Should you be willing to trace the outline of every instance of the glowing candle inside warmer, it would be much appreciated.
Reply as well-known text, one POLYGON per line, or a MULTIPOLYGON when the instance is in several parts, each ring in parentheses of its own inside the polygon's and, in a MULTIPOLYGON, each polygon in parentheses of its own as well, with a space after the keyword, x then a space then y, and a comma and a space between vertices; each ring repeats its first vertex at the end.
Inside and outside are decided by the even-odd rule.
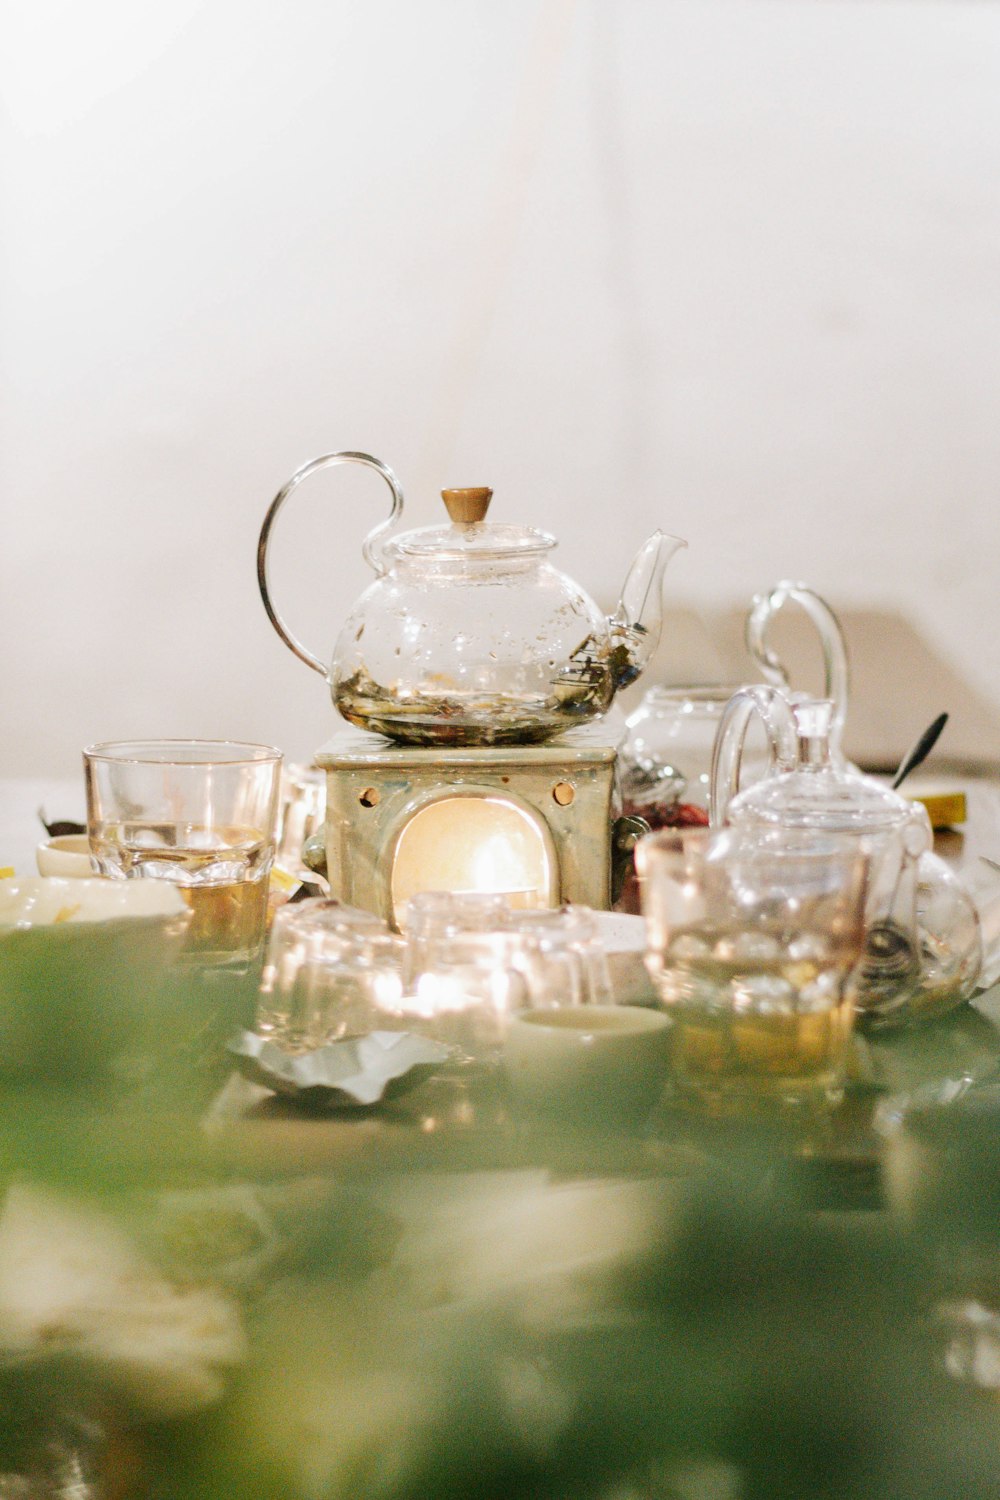
POLYGON ((518 805, 501 797, 446 796, 425 806, 405 825, 396 846, 391 877, 393 910, 400 915, 411 897, 424 890, 503 895, 519 908, 551 907, 557 904, 555 859, 543 828, 518 805))
POLYGON ((430 972, 419 975, 413 994, 404 997, 399 1003, 404 1013, 424 1017, 439 1016, 449 1013, 485 1008, 501 1016, 523 1005, 523 986, 515 973, 500 968, 476 973, 470 969, 464 973, 430 972))
POLYGON ((418 978, 414 995, 407 998, 408 1008, 414 1013, 427 1017, 455 1011, 463 1011, 479 1003, 479 997, 471 994, 460 978, 449 974, 424 973, 418 978))

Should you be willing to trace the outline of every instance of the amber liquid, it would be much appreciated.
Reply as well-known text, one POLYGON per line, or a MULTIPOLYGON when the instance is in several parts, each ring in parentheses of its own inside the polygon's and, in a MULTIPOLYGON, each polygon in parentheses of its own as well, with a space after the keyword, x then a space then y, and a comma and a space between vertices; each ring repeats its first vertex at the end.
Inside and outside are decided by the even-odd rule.
POLYGON ((120 823, 99 827, 92 847, 102 872, 117 878, 163 879, 175 884, 192 914, 185 941, 186 952, 202 963, 247 963, 258 955, 264 939, 272 845, 255 831, 236 827, 207 828, 194 825, 120 823))
POLYGON ((854 954, 837 948, 833 940, 817 934, 810 954, 797 956, 786 948, 772 955, 740 956, 732 951, 746 933, 703 932, 676 934, 655 982, 671 1019, 671 1072, 679 1099, 698 1104, 711 1115, 724 1116, 786 1108, 825 1108, 841 1097, 853 1016, 853 995, 850 982, 854 954))

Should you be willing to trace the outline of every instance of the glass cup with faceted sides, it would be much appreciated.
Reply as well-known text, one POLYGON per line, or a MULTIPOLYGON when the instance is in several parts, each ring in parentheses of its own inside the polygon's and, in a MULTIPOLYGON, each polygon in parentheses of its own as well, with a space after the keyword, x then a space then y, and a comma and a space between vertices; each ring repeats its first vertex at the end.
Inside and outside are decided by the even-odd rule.
POLYGON ((781 839, 751 839, 736 831, 689 830, 652 833, 637 850, 647 931, 647 965, 664 1008, 671 1017, 671 1073, 677 1099, 721 1119, 755 1112, 820 1112, 842 1097, 854 1010, 855 972, 864 951, 864 916, 873 860, 871 848, 853 836, 783 833, 781 839))
POLYGON ((404 1019, 402 971, 406 943, 375 915, 347 906, 334 899, 316 898, 284 906, 275 916, 268 945, 257 1012, 256 1031, 290 1052, 302 1052, 376 1031, 410 1030, 404 1019))
POLYGON ((160 879, 176 884, 192 913, 185 947, 191 960, 205 967, 248 968, 260 958, 265 933, 269 876, 275 853, 275 832, 282 754, 272 747, 228 741, 166 740, 94 744, 84 751, 90 848, 101 874, 118 879, 160 879))

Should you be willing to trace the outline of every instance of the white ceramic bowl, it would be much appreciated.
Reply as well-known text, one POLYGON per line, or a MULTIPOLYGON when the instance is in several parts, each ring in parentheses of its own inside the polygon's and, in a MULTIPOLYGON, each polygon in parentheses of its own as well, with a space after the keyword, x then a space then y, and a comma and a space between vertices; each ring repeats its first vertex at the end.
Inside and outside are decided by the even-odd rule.
POLYGON ((661 1011, 625 1005, 582 1006, 520 1011, 510 1018, 504 1049, 504 1067, 514 1098, 533 1112, 584 1118, 636 1121, 648 1114, 660 1095, 668 1071, 670 1019, 661 1011))
POLYGON ((88 834, 60 834, 41 842, 36 849, 36 865, 40 875, 71 878, 93 878, 96 872, 91 860, 88 834))
POLYGON ((68 922, 93 922, 132 917, 171 917, 187 910, 179 889, 169 882, 148 880, 117 881, 95 876, 92 871, 89 879, 38 876, 0 880, 0 929, 37 927, 68 922))
POLYGON ((179 891, 165 882, 39 877, 0 880, 0 1076, 32 1077, 72 1084, 102 1072, 147 1024, 152 996, 180 948, 189 914, 179 891))

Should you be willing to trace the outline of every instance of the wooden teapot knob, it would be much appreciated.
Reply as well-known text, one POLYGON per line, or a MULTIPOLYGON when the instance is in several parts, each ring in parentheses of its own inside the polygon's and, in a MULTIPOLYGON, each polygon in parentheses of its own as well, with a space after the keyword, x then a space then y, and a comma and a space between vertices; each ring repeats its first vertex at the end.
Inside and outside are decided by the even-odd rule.
POLYGON ((442 490, 441 494, 451 519, 455 524, 472 524, 482 522, 486 516, 493 493, 489 487, 475 487, 473 488, 454 488, 442 490))

